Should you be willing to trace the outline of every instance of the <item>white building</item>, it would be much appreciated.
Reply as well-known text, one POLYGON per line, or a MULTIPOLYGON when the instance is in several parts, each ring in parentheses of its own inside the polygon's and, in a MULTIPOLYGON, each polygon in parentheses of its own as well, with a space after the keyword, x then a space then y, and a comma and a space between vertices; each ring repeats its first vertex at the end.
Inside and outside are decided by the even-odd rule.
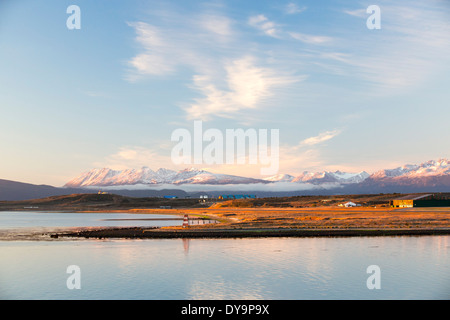
POLYGON ((348 202, 344 204, 344 207, 356 207, 357 205, 355 203, 351 202, 348 202))

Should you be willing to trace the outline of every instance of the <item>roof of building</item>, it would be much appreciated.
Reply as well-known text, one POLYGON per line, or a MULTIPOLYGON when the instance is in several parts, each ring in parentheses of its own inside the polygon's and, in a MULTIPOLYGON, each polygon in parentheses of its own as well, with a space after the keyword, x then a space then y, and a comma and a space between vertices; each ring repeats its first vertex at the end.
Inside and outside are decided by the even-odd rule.
POLYGON ((395 200, 417 200, 425 198, 432 196, 432 194, 412 194, 403 197, 394 199, 395 200))

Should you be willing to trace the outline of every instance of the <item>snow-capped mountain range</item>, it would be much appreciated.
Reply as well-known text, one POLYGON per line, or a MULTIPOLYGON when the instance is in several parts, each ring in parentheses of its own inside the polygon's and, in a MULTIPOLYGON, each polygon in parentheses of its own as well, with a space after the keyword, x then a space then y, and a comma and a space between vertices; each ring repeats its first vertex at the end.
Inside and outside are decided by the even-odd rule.
POLYGON ((402 185, 415 184, 435 185, 439 184, 450 185, 450 161, 446 159, 428 161, 419 165, 407 165, 393 169, 386 169, 370 174, 365 171, 357 173, 348 173, 339 171, 331 172, 327 171, 319 172, 310 172, 306 171, 299 175, 280 174, 263 179, 259 179, 223 174, 219 174, 193 168, 177 171, 162 168, 154 171, 146 166, 140 169, 114 170, 108 168, 96 169, 86 172, 66 183, 65 187, 100 187, 145 185, 149 186, 160 185, 229 185, 274 184, 282 183, 287 184, 307 184, 315 186, 342 186, 358 184, 363 185, 393 185, 398 184, 402 185))
POLYGON ((378 171, 371 175, 372 178, 376 178, 380 179, 401 177, 405 177, 414 178, 431 176, 448 175, 450 174, 450 161, 446 159, 441 159, 437 160, 431 160, 426 162, 419 165, 407 165, 393 169, 387 169, 378 171))
POLYGON ((445 191, 450 190, 450 161, 447 159, 441 159, 437 160, 431 160, 419 165, 407 165, 393 169, 387 169, 378 171, 374 173, 368 178, 361 183, 361 187, 373 188, 375 186, 379 189, 388 189, 393 190, 394 188, 405 187, 410 189, 427 188, 436 188, 445 189, 445 191))
POLYGON ((98 169, 94 169, 82 174, 78 177, 66 183, 65 187, 113 186, 130 185, 150 185, 171 184, 175 185, 190 184, 209 184, 213 185, 222 184, 238 184, 267 183, 263 180, 243 177, 223 174, 218 174, 193 168, 177 171, 161 168, 155 171, 147 167, 139 169, 128 169, 121 171, 113 170, 108 168, 98 169))
POLYGON ((333 172, 323 171, 325 172, 316 172, 316 173, 305 171, 300 175, 291 181, 294 182, 303 182, 315 184, 332 183, 346 184, 353 183, 359 183, 363 181, 370 176, 367 172, 363 171, 358 173, 348 173, 339 171, 333 172))

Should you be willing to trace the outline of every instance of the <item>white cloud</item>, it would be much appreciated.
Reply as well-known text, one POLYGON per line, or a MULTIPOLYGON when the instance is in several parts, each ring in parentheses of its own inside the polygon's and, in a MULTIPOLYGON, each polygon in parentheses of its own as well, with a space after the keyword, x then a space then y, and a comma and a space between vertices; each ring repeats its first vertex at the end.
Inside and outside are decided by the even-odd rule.
POLYGON ((224 66, 226 73, 225 84, 228 90, 219 90, 216 84, 217 80, 205 75, 198 75, 194 76, 194 84, 196 89, 202 93, 204 97, 196 99, 194 103, 186 108, 188 118, 206 120, 212 116, 227 117, 239 111, 247 109, 257 109, 268 98, 274 95, 277 87, 289 85, 301 79, 283 75, 275 70, 265 67, 261 67, 256 65, 254 57, 248 56, 243 58, 234 60, 224 66))
POLYGON ((171 45, 164 38, 163 32, 159 28, 143 22, 129 23, 129 25, 135 29, 136 35, 136 41, 142 48, 143 52, 130 59, 129 64, 133 71, 132 73, 128 75, 128 80, 136 80, 139 76, 146 75, 164 75, 173 72, 178 61, 171 56, 171 45))
POLYGON ((251 26, 256 26, 268 20, 264 15, 260 14, 261 15, 253 16, 249 17, 248 22, 251 26))
POLYGON ((267 35, 273 37, 277 37, 281 31, 280 27, 276 24, 268 19, 265 15, 260 14, 260 15, 255 16, 251 16, 248 20, 248 24, 253 27, 258 29, 265 33, 267 35))
POLYGON ((319 134, 319 135, 308 138, 300 142, 300 146, 305 146, 303 145, 311 146, 327 141, 335 137, 341 133, 342 132, 338 130, 334 130, 332 131, 327 131, 319 134))
POLYGON ((139 74, 144 75, 164 75, 173 72, 175 67, 173 63, 166 59, 163 55, 153 54, 139 54, 130 61, 130 65, 134 67, 138 72, 139 74))
MULTIPOLYGON (((392 90, 411 87, 425 80, 448 55, 450 47, 450 28, 434 10, 422 12, 416 8, 395 7, 384 5, 382 13, 383 30, 369 31, 361 20, 361 29, 356 29, 334 30, 332 35, 314 35, 298 31, 294 32, 260 14, 248 17, 247 24, 269 36, 282 40, 297 40, 305 44, 304 48, 300 47, 298 52, 291 52, 292 41, 280 41, 277 48, 268 48, 254 40, 249 40, 244 33, 232 29, 240 24, 219 13, 201 13, 178 24, 172 20, 166 27, 158 27, 142 22, 129 24, 136 30, 136 41, 142 50, 129 60, 130 72, 128 79, 135 80, 145 76, 158 76, 174 74, 183 67, 192 71, 192 88, 201 95, 191 103, 185 101, 181 108, 185 110, 188 118, 199 118, 205 120, 212 117, 231 117, 243 110, 262 108, 270 97, 276 97, 278 88, 285 88, 302 78, 294 79, 279 70, 306 73, 300 70, 319 70, 342 77, 350 77, 375 89, 392 90), (317 50, 315 46, 327 45, 327 50, 317 50), (259 58, 257 63, 248 59, 245 55, 259 58)), ((366 17, 365 9, 346 10, 345 14, 366 17)), ((292 3, 289 7, 293 13, 299 7, 292 3)))
POLYGON ((308 8, 304 7, 300 8, 297 4, 293 3, 288 3, 285 8, 285 12, 288 14, 297 14, 302 12, 306 10, 308 8))
POLYGON ((202 28, 211 32, 216 36, 229 36, 233 35, 232 26, 232 21, 228 18, 223 16, 217 15, 203 15, 200 19, 199 23, 202 28))
POLYGON ((321 36, 309 35, 301 33, 295 32, 289 32, 289 35, 293 38, 300 41, 310 44, 321 44, 328 43, 334 40, 333 39, 333 38, 325 36, 321 36))
POLYGON ((145 76, 162 76, 171 75, 178 71, 181 67, 188 67, 192 69, 196 72, 204 72, 211 69, 212 61, 212 57, 215 52, 231 46, 231 44, 227 46, 223 44, 233 40, 232 21, 226 17, 218 15, 205 14, 177 23, 173 22, 170 26, 164 27, 157 27, 145 22, 136 22, 127 24, 134 29, 136 34, 135 40, 141 51, 128 61, 129 70, 126 79, 130 81, 135 81, 145 76), (211 49, 205 52, 205 48, 211 49))
POLYGON ((263 32, 267 35, 276 38, 281 39, 285 39, 292 38, 303 42, 309 44, 322 44, 331 42, 333 39, 332 37, 315 35, 311 35, 297 32, 292 32, 286 31, 278 24, 274 22, 269 20, 265 15, 259 14, 261 15, 251 16, 248 20, 248 24, 253 27, 263 32))
MULTIPOLYGON (((216 117, 230 117, 241 111, 260 108, 266 103, 268 98, 276 97, 278 89, 287 87, 295 82, 303 80, 304 76, 291 76, 281 70, 286 67, 279 63, 276 67, 267 66, 268 60, 261 59, 253 52, 247 55, 240 48, 247 46, 232 29, 233 21, 225 16, 210 14, 199 14, 186 29, 172 25, 166 28, 157 27, 144 22, 130 23, 129 25, 135 29, 137 42, 141 48, 141 52, 129 60, 130 72, 127 79, 131 81, 135 81, 145 76, 163 76, 175 74, 182 67, 189 67, 193 74, 191 88, 201 94, 193 103, 184 102, 180 107, 185 110, 188 118, 206 120, 216 117)), ((278 32, 275 24, 270 21, 263 15, 250 17, 249 23, 261 28, 267 35, 274 36, 278 32)))
POLYGON ((361 9, 349 10, 344 10, 343 12, 349 15, 361 18, 367 18, 368 16, 365 8, 361 9))

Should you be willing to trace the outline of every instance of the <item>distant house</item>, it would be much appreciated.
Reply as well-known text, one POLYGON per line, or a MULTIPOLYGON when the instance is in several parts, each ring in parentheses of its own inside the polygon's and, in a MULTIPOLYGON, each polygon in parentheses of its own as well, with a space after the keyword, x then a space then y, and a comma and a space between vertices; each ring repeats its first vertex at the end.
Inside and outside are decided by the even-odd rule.
POLYGON ((355 207, 358 205, 352 202, 348 202, 344 204, 344 207, 355 207))
POLYGON ((163 197, 166 199, 176 199, 179 197, 171 195, 167 195, 163 197))

